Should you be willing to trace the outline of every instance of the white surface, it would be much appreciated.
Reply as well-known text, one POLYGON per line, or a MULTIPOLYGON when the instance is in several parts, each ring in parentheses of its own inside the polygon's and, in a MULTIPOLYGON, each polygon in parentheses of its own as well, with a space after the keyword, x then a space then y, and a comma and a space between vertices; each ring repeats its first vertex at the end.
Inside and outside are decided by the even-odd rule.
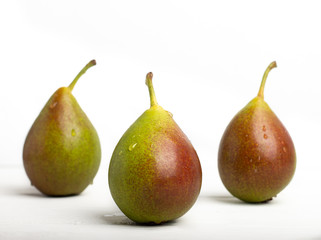
POLYGON ((0 173, 0 203, 1 207, 0 228, 0 239, 14 240, 19 239, 33 240, 38 239, 46 240, 53 239, 173 239, 287 239, 317 240, 321 238, 320 224, 321 220, 321 210, 320 206, 321 198, 320 191, 311 191, 307 185, 320 183, 320 175, 317 170, 303 173, 306 177, 301 181, 293 181, 290 186, 274 200, 266 204, 246 204, 232 197, 223 189, 217 188, 214 192, 204 188, 195 205, 187 214, 175 221, 158 226, 143 226, 135 224, 124 216, 117 208, 113 202, 109 193, 107 181, 107 171, 100 171, 93 185, 88 188, 79 196, 60 198, 49 198, 42 195, 32 187, 27 185, 28 181, 22 168, 1 168, 0 173))
POLYGON ((319 1, 235 1, 125 1, 69 1, 17 0, 0 2, 0 79, 1 83, 0 104, 0 193, 0 239, 63 239, 70 235, 70 239, 107 238, 150 238, 207 239, 212 236, 221 239, 272 239, 321 239, 320 217, 321 205, 319 190, 321 166, 320 156, 321 116, 320 99, 321 35, 320 28, 321 18, 319 1), (200 199, 187 215, 173 223, 157 227, 132 226, 123 216, 104 217, 118 212, 109 195, 107 180, 107 170, 112 151, 123 133, 149 105, 148 90, 144 83, 148 71, 154 72, 154 86, 159 104, 174 114, 174 118, 192 142, 199 155, 203 170, 203 183, 200 199), (98 64, 88 71, 79 81, 72 92, 92 122, 100 136, 102 148, 102 163, 94 185, 79 197, 67 198, 44 198, 31 188, 22 166, 22 148, 27 132, 47 100, 57 88, 68 85, 85 64, 94 58, 98 64), (247 205, 229 197, 220 180, 217 169, 217 154, 219 142, 225 128, 232 117, 254 97, 258 90, 263 73, 270 62, 277 60, 278 68, 272 70, 266 84, 265 99, 287 128, 293 139, 297 153, 297 170, 292 182, 270 205, 247 205))

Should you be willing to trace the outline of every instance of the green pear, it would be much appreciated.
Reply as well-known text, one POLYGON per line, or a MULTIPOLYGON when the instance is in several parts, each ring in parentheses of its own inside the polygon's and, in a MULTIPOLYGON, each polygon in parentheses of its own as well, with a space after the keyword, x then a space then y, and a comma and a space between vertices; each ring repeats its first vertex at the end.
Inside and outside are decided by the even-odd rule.
POLYGON ((73 87, 81 76, 85 73, 87 69, 96 64, 95 60, 91 60, 82 70, 68 87, 61 87, 52 95, 33 124, 25 140, 23 151, 23 161, 26 172, 30 180, 32 185, 45 195, 56 196, 61 196, 80 194, 88 185, 92 183, 100 165, 101 153, 100 142, 96 131, 88 118, 81 108, 72 94, 73 87))
POLYGON ((109 171, 109 183, 110 191, 114 200, 122 212, 129 218, 137 223, 148 224, 158 224, 178 218, 187 212, 196 201, 200 191, 202 179, 202 174, 200 162, 197 154, 189 140, 172 118, 172 114, 165 110, 157 103, 152 83, 152 73, 148 73, 146 79, 146 84, 149 90, 151 104, 150 109, 146 110, 130 127, 124 134, 118 143, 114 151, 110 162, 109 171))
POLYGON ((268 67, 264 74, 258 95, 251 101, 240 111, 236 115, 231 121, 227 127, 220 142, 218 157, 218 167, 220 176, 223 183, 229 192, 236 197, 246 202, 266 202, 274 197, 286 187, 294 175, 296 164, 296 155, 294 145, 288 132, 281 122, 264 100, 264 88, 267 77, 270 70, 276 67, 276 62, 272 62, 268 67))

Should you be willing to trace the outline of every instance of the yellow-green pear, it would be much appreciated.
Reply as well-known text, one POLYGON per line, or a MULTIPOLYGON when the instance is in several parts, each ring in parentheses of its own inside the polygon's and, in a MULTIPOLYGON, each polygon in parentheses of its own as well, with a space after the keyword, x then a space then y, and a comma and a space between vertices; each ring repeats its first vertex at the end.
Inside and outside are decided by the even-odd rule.
POLYGON ((127 217, 138 223, 149 224, 147 223, 157 224, 179 218, 191 208, 197 199, 201 188, 202 176, 201 167, 198 156, 191 143, 187 137, 175 122, 171 114, 165 110, 157 103, 152 82, 152 73, 148 73, 146 79, 146 83, 149 89, 151 104, 150 108, 143 113, 129 128, 120 139, 114 151, 110 162, 109 171, 109 185, 112 196, 118 206, 127 217))
POLYGON ((33 124, 25 140, 23 151, 23 161, 26 172, 30 180, 32 185, 45 195, 56 196, 63 196, 79 194, 92 182, 99 168, 101 157, 101 151, 100 142, 96 130, 77 102, 72 93, 73 88, 81 75, 85 73, 87 69, 96 64, 95 60, 92 60, 84 67, 69 86, 59 88, 50 98, 33 124))

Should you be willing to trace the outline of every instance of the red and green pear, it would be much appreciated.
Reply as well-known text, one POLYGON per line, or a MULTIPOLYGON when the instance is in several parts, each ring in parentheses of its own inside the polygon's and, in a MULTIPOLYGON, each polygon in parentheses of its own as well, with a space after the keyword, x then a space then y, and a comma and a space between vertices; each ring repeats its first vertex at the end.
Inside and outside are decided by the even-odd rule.
POLYGON ((264 100, 264 89, 266 80, 269 72, 276 66, 276 62, 272 62, 268 67, 264 74, 258 95, 252 100, 240 111, 236 115, 231 121, 227 127, 222 137, 219 148, 218 157, 218 167, 220 176, 223 183, 229 192, 236 197, 246 202, 251 202, 256 203, 271 200, 287 186, 291 180, 294 174, 296 166, 296 155, 294 145, 288 132, 284 126, 268 105, 264 100))
POLYGON ((81 76, 85 73, 87 69, 96 64, 95 60, 91 60, 80 72, 69 86, 59 88, 50 98, 33 124, 25 140, 23 151, 23 161, 26 172, 30 180, 32 185, 45 195, 54 196, 62 196, 73 195, 81 193, 88 185, 92 183, 100 165, 101 153, 100 142, 96 130, 86 115, 81 108, 72 94, 73 87, 81 76))
POLYGON ((165 110, 157 103, 154 90, 152 83, 152 73, 147 73, 146 82, 149 90, 151 106, 133 123, 120 139, 114 151, 110 162, 109 171, 109 185, 112 196, 115 202, 123 213, 129 218, 137 223, 146 224, 158 224, 179 218, 187 212, 194 204, 200 192, 202 179, 202 174, 201 167, 198 156, 191 143, 187 137, 173 119, 172 114, 165 110))

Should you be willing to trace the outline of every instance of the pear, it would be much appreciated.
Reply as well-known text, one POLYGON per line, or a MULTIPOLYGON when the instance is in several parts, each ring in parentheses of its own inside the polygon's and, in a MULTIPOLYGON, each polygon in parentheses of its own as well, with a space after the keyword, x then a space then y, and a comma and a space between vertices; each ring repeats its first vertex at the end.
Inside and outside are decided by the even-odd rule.
POLYGON ((79 194, 92 182, 99 168, 101 157, 101 151, 99 138, 95 129, 86 115, 81 108, 72 94, 73 87, 81 76, 85 73, 87 69, 96 64, 95 60, 92 60, 84 67, 69 86, 59 88, 50 98, 33 124, 25 140, 23 151, 23 161, 26 173, 30 180, 32 185, 45 195, 54 196, 63 196, 79 194))
POLYGON ((294 175, 296 164, 296 155, 294 145, 288 132, 281 122, 264 100, 264 89, 266 80, 270 70, 276 67, 276 62, 272 62, 265 71, 257 97, 252 100, 240 111, 236 115, 227 126, 220 143, 218 155, 218 167, 220 176, 223 183, 229 192, 236 197, 246 202, 266 202, 274 197, 286 187, 294 175))
POLYGON ((151 107, 143 113, 129 128, 120 139, 114 151, 110 162, 109 171, 109 185, 111 194, 115 202, 123 213, 129 218, 137 223, 146 224, 158 224, 179 218, 189 210, 195 202, 200 192, 202 179, 202 174, 200 162, 198 156, 191 143, 187 137, 172 118, 172 114, 165 110, 157 103, 154 90, 152 83, 152 73, 148 73, 146 79, 146 84, 149 88, 151 107))

